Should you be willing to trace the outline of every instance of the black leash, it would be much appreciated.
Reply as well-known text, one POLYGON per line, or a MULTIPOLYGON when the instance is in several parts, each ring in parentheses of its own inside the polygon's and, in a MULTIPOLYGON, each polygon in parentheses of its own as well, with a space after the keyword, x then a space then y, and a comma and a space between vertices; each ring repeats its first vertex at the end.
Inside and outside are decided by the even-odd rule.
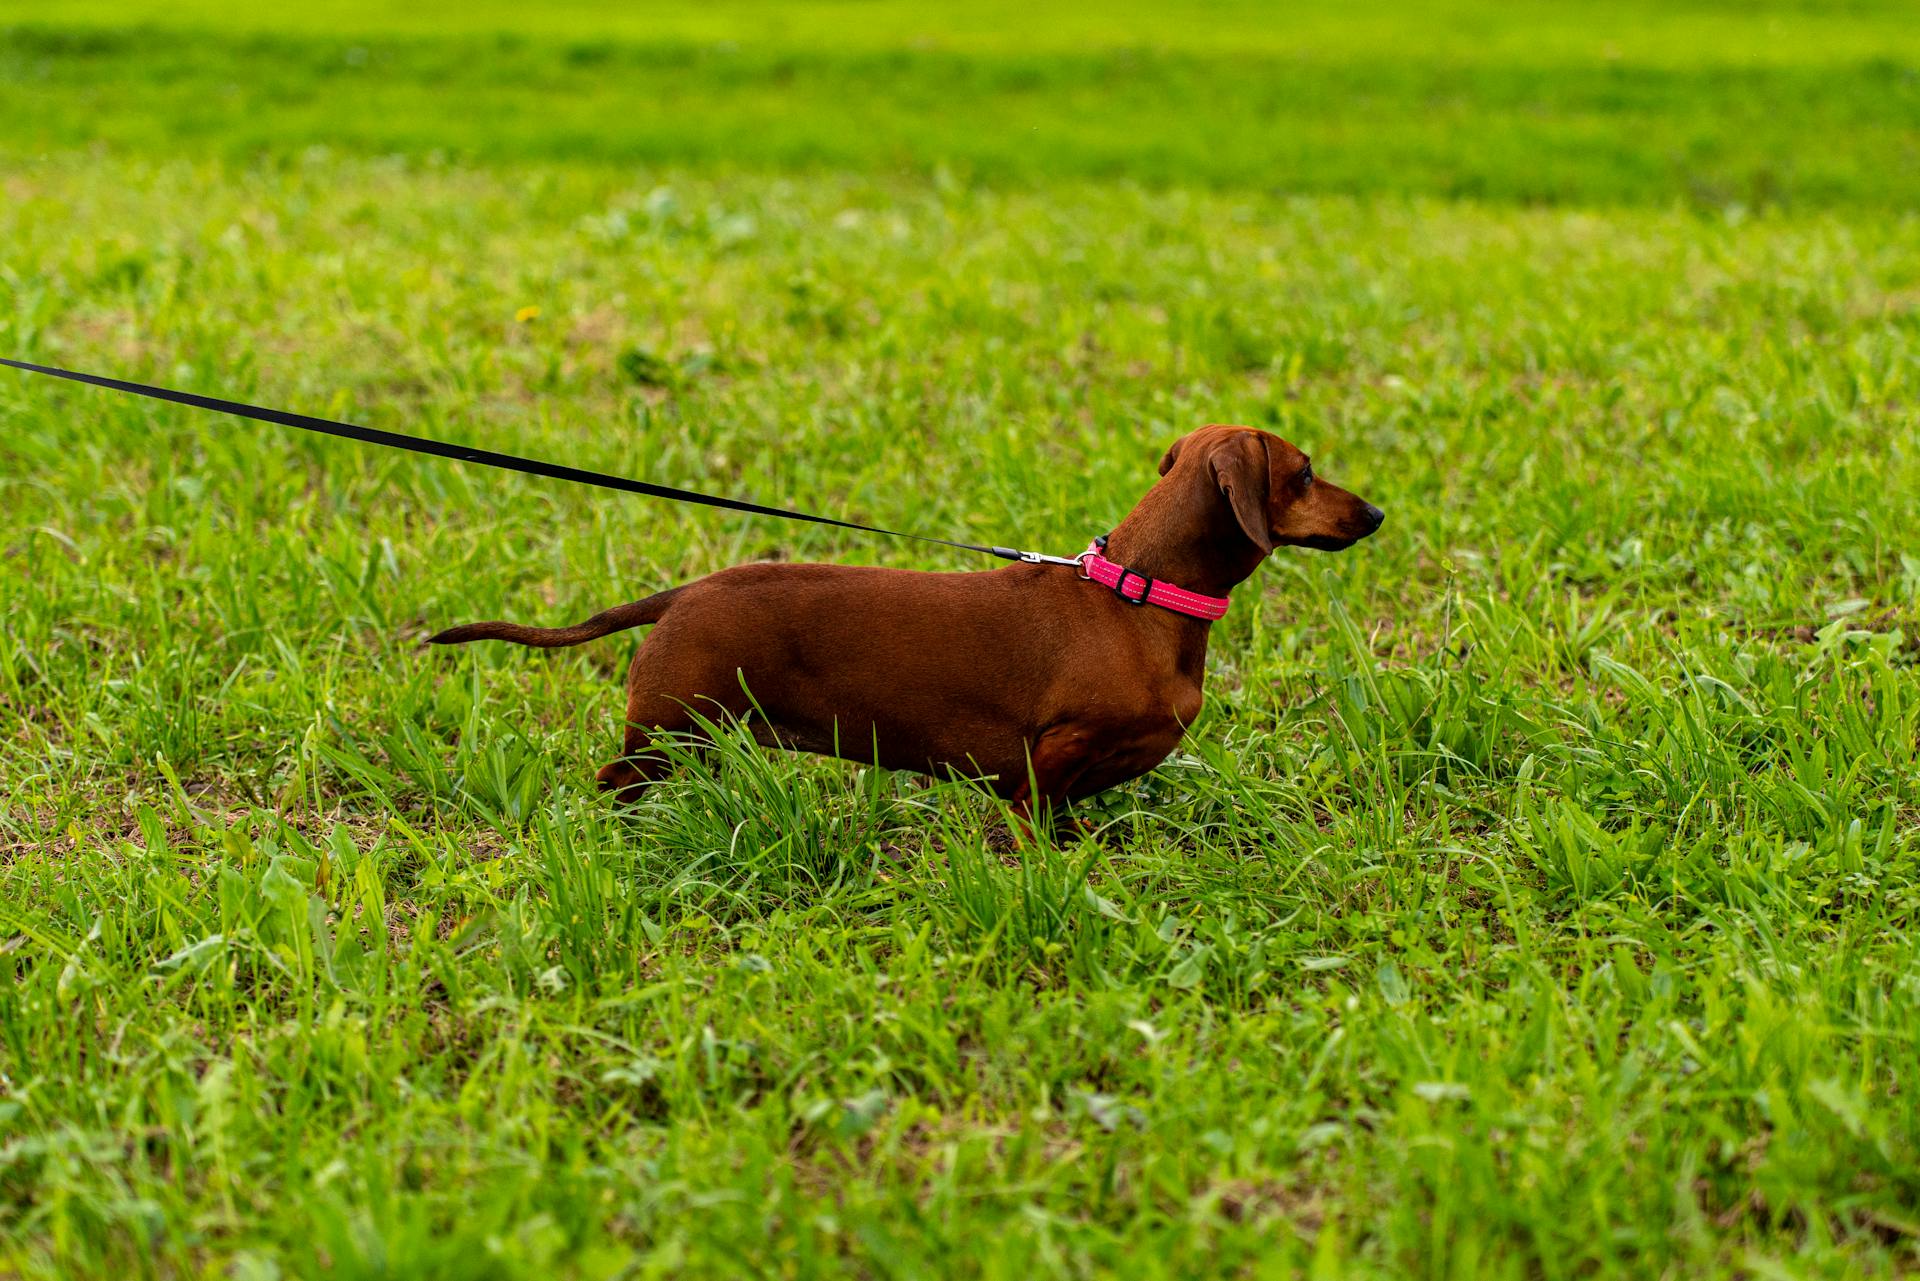
POLYGON ((390 448, 639 495, 931 543, 1028 563, 1078 565, 1080 561, 998 546, 988 546, 904 532, 689 490, 533 459, 225 399, 0 357, 1 366, 149 398, 390 448))

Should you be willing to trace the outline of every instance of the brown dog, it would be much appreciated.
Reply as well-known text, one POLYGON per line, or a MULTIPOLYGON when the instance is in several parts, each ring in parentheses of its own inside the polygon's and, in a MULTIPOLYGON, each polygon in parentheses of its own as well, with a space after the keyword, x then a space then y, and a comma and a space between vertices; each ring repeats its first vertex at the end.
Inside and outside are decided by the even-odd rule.
MULTIPOLYGON (((1149 772, 1171 752, 1200 709, 1209 622, 1167 609, 1130 603, 1065 566, 1021 564, 988 571, 936 573, 816 564, 756 564, 736 567, 604 612, 572 628, 543 629, 492 621, 456 627, 429 638, 438 645, 497 638, 535 647, 566 647, 637 626, 656 625, 630 666, 624 754, 598 772, 601 786, 630 801, 669 767, 648 749, 655 734, 694 731, 694 715, 743 718, 763 744, 934 774, 955 771, 985 780, 1022 815, 1090 795, 1149 772)), ((1140 576, 1222 597, 1281 545, 1340 551, 1377 530, 1382 511, 1314 475, 1305 454, 1263 430, 1214 425, 1193 432, 1170 447, 1159 465, 1162 478, 1110 535, 1104 553, 1134 575, 1122 580, 1129 594, 1141 591, 1140 576)))

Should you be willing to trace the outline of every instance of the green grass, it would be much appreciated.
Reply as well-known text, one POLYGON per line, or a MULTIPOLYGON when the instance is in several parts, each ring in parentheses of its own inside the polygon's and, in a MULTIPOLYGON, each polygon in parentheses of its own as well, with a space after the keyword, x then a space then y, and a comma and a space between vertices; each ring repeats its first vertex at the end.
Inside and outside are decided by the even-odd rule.
POLYGON ((1291 56, 1248 8, 1196 19, 1045 11, 1027 40, 889 7, 843 39, 834 6, 780 10, 781 30, 755 42, 755 7, 616 17, 471 9, 456 32, 325 4, 202 38, 216 11, 88 3, 0 38, 41 80, 1 86, 0 251, 0 349, 929 532, 1071 552, 1127 509, 1169 439, 1206 420, 1269 425, 1390 513, 1381 535, 1340 558, 1284 553, 1241 591, 1212 643, 1207 711, 1177 758, 1093 807, 1097 836, 1013 856, 996 806, 975 790, 733 745, 620 817, 590 787, 614 746, 629 636, 558 654, 418 648, 427 630, 483 616, 555 623, 728 564, 768 555, 971 568, 954 555, 475 472, 0 373, 0 1274, 212 1276, 1677 1276, 1900 1275, 1920 1266, 1920 240, 1897 115, 1870 120, 1858 67, 1912 65, 1900 9, 1648 12, 1619 40, 1635 76, 1675 78, 1672 103, 1584 105, 1582 23, 1547 10, 1300 20, 1301 55, 1341 87, 1424 31, 1420 67, 1472 85, 1457 138, 1496 137, 1479 201, 1394 158, 1419 120, 1357 131, 1352 183, 1241 180, 1247 133, 1208 146, 1139 91, 1136 125, 1186 158, 1123 164, 1081 125, 990 164, 963 146, 1009 65, 1041 67, 1020 111, 1069 118, 1086 68, 1131 47, 1179 93, 1213 94, 1205 68, 1291 56), (1701 120, 1742 157, 1813 135, 1826 183, 1728 212, 1657 159, 1635 175, 1579 160, 1550 191, 1490 100, 1531 76, 1551 121, 1589 112, 1599 151, 1628 158, 1701 120), (325 130, 337 98, 287 106, 248 51, 282 50, 311 69, 360 40, 388 79, 325 130), (633 67, 738 109, 710 135, 635 149, 633 67), (838 139, 818 155, 761 138, 708 46, 731 38, 753 77, 796 58, 787 136, 838 139), (863 131, 833 86, 870 64, 902 100, 958 78, 982 95, 863 131), (1746 75, 1804 83, 1750 138, 1726 105, 1746 75), (512 68, 554 71, 601 24, 608 59, 515 87, 512 68), (167 73, 139 71, 114 16, 147 23, 167 73), (502 138, 480 106, 529 106, 502 138))
POLYGON ((1713 5, 1514 6, 1479 0, 1383 7, 1357 20, 1342 5, 1050 6, 991 4, 948 20, 917 6, 835 2, 655 7, 612 13, 576 5, 522 17, 503 4, 416 6, 398 15, 360 3, 306 5, 235 20, 226 4, 77 3, 49 21, 43 5, 0 0, 0 131, 16 150, 101 145, 142 155, 281 156, 305 146, 442 154, 465 160, 685 164, 728 170, 934 172, 1039 186, 1068 177, 1299 193, 1407 193, 1544 202, 1913 207, 1920 202, 1920 21, 1911 2, 1863 4, 1835 14, 1785 7, 1757 16, 1713 5))

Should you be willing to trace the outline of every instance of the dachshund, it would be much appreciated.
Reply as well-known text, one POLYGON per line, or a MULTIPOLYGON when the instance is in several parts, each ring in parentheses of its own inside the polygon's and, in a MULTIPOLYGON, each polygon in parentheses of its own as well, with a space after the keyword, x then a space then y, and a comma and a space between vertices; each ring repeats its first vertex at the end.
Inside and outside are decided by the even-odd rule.
POLYGON ((1200 710, 1209 629, 1229 593, 1278 547, 1343 550, 1379 529, 1382 510, 1317 476, 1304 453, 1271 432, 1210 424, 1174 442, 1159 463, 1160 478, 1126 517, 1081 560, 1080 567, 1026 563, 975 572, 925 572, 819 564, 765 563, 732 567, 558 629, 487 621, 454 627, 428 639, 442 646, 492 638, 540 648, 570 647, 629 628, 652 626, 629 670, 623 754, 598 772, 600 786, 630 804, 670 766, 652 746, 657 736, 696 734, 703 720, 737 719, 763 744, 935 775, 958 773, 984 781, 1025 821, 1143 775, 1173 751, 1200 710))

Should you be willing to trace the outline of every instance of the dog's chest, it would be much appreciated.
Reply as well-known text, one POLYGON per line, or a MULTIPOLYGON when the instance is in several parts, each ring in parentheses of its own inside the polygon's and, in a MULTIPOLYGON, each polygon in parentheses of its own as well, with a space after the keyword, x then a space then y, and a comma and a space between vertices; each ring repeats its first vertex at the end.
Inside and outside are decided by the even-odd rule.
POLYGON ((1200 682, 1173 672, 1129 679, 1118 672, 1109 671, 1103 680, 1089 683, 1081 690, 1084 702, 1078 710, 1090 719, 1140 735, 1170 733, 1175 739, 1198 715, 1204 700, 1200 682))

